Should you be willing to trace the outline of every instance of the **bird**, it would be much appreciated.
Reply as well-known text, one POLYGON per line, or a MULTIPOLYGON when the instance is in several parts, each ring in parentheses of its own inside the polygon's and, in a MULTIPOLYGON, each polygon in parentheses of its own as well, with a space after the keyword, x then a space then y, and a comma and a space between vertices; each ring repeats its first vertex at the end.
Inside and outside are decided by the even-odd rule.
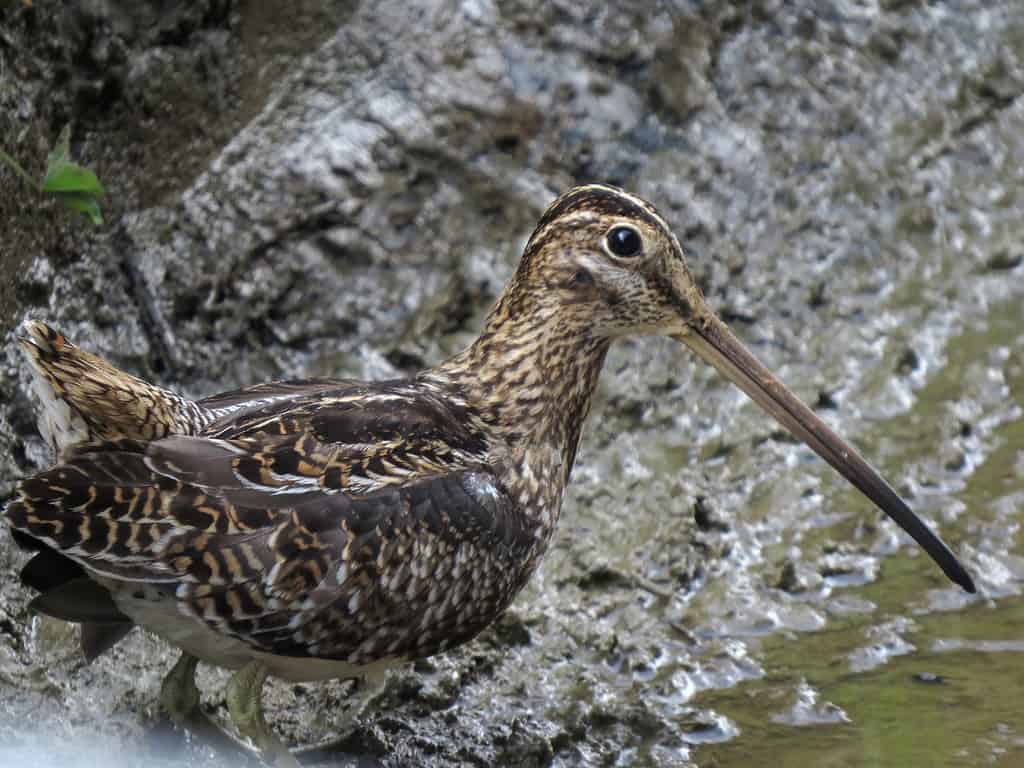
POLYGON ((298 762, 264 720, 261 695, 267 676, 298 682, 337 678, 378 679, 391 666, 444 652, 470 641, 502 614, 533 574, 552 539, 606 352, 621 337, 661 335, 677 340, 716 368, 908 532, 953 582, 974 593, 974 581, 945 543, 913 512, 876 470, 756 359, 709 306, 669 225, 650 203, 613 185, 589 184, 570 189, 549 205, 527 241, 521 260, 472 343, 449 358, 410 377, 370 382, 351 379, 280 380, 193 401, 137 378, 82 350, 40 320, 25 321, 21 338, 41 403, 40 432, 56 453, 55 466, 21 480, 4 514, 17 542, 35 553, 20 576, 37 593, 30 606, 41 613, 82 624, 82 652, 91 660, 139 624, 183 651, 161 687, 161 702, 182 719, 199 705, 194 676, 198 661, 233 670, 225 695, 234 726, 270 764, 294 766, 298 762))

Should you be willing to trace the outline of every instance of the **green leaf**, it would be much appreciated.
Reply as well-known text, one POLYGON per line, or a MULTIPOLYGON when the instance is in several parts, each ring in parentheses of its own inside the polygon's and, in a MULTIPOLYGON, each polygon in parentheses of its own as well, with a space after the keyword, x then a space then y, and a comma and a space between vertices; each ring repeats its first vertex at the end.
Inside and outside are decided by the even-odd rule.
POLYGON ((82 192, 101 197, 105 194, 103 188, 93 172, 76 164, 70 160, 70 145, 71 123, 68 123, 62 130, 48 156, 47 163, 47 171, 40 189, 45 192, 82 192))
POLYGON ((98 226, 102 225, 103 220, 97 200, 95 196, 86 192, 62 191, 57 191, 52 193, 68 208, 72 210, 77 211, 88 217, 94 225, 98 226))
POLYGON ((87 194, 97 197, 104 197, 105 191, 93 172, 72 162, 61 160, 54 161, 52 152, 47 172, 40 189, 44 192, 78 192, 87 194))
POLYGON ((0 149, 0 160, 6 163, 28 183, 41 192, 50 194, 58 198, 67 208, 81 213, 90 219, 94 225, 100 226, 103 222, 98 200, 105 195, 104 189, 93 172, 69 160, 71 126, 69 122, 62 130, 48 156, 46 175, 40 185, 33 179, 8 155, 0 149))

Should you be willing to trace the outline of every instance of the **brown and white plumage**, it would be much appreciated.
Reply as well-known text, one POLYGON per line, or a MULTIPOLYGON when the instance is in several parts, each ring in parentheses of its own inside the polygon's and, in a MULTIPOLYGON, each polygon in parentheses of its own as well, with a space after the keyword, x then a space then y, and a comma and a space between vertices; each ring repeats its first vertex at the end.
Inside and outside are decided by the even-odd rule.
MULTIPOLYGON (((61 463, 22 482, 5 515, 21 541, 41 550, 26 570, 40 610, 91 625, 141 623, 200 659, 235 669, 241 698, 256 696, 265 673, 296 680, 343 676, 445 650, 471 639, 502 612, 530 577, 551 538, 605 354, 615 337, 662 333, 684 342, 715 365, 903 525, 959 584, 974 588, 956 559, 871 468, 749 355, 707 307, 671 230, 649 204, 618 189, 594 184, 569 191, 547 209, 528 243, 519 268, 471 347, 413 378, 371 383, 346 380, 272 383, 192 402, 128 376, 75 348, 43 325, 30 325, 26 346, 51 405, 48 430, 61 463), (52 562, 62 565, 59 578, 43 576, 52 562)), ((248 732, 270 744, 261 719, 248 732)), ((228 697, 236 721, 246 716, 228 697)))

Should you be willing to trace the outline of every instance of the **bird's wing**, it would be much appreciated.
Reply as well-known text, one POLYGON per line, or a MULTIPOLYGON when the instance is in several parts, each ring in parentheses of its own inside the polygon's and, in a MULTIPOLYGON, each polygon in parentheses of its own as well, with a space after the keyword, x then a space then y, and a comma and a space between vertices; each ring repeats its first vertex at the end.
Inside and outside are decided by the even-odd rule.
POLYGON ((527 577, 520 567, 533 559, 537 542, 534 528, 483 462, 485 443, 441 400, 397 388, 297 399, 289 409, 270 404, 267 411, 221 427, 217 436, 167 438, 146 444, 123 441, 81 449, 61 465, 24 481, 6 513, 13 527, 78 562, 89 571, 111 579, 155 583, 175 595, 181 611, 256 648, 286 655, 344 659, 356 664, 388 656, 400 658, 430 654, 475 635, 502 610, 527 577))
MULTIPOLYGON (((244 444, 246 455, 233 463, 243 482, 284 492, 317 487, 356 494, 369 492, 383 485, 401 484, 456 469, 481 465, 489 449, 483 433, 474 423, 466 406, 405 381, 370 384, 326 381, 297 395, 273 394, 290 383, 272 385, 276 390, 262 392, 243 406, 206 426, 202 436, 244 444)), ((202 460, 191 462, 200 470, 206 465, 202 460)), ((191 449, 185 448, 181 459, 186 461, 191 449)), ((175 453, 168 443, 163 444, 169 453, 175 453)))
POLYGON ((343 391, 359 386, 359 382, 353 380, 320 378, 318 379, 286 380, 270 382, 212 395, 197 401, 196 405, 220 424, 229 423, 241 413, 274 404, 286 408, 295 403, 330 391, 343 391))

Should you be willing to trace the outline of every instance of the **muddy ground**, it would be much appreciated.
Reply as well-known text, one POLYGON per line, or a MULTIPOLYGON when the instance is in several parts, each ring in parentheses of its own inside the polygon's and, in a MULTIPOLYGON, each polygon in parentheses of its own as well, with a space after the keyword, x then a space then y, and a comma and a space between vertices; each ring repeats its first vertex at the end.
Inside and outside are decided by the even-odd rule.
MULTIPOLYGON (((719 378, 668 340, 621 342, 611 354, 558 533, 545 565, 502 622, 468 647, 393 675, 384 694, 339 746, 309 757, 322 765, 685 766, 834 765, 1017 764, 1024 759, 1024 725, 1018 712, 1022 558, 1017 540, 1024 489, 1024 266, 1024 12, 1018 0, 962 2, 461 2, 50 2, 0 4, 0 146, 37 174, 60 127, 73 120, 73 150, 107 185, 106 224, 95 229, 0 171, 0 329, 8 336, 0 361, 0 495, 49 459, 34 426, 34 404, 10 330, 24 316, 40 317, 127 370, 193 395, 297 375, 391 376, 414 371, 465 346, 511 270, 540 211, 575 182, 616 182, 652 200, 676 229, 713 303, 757 354, 869 456, 965 559, 983 594, 965 597, 863 500, 719 378)), ((168 726, 157 704, 159 681, 176 654, 140 631, 92 666, 83 665, 70 627, 31 616, 14 574, 24 559, 0 531, 0 756, 43 765, 222 765, 225 758, 168 726)), ((267 714, 291 744, 311 744, 339 729, 348 687, 338 683, 272 687, 267 714)), ((223 718, 222 673, 203 671, 204 707, 223 718)))

